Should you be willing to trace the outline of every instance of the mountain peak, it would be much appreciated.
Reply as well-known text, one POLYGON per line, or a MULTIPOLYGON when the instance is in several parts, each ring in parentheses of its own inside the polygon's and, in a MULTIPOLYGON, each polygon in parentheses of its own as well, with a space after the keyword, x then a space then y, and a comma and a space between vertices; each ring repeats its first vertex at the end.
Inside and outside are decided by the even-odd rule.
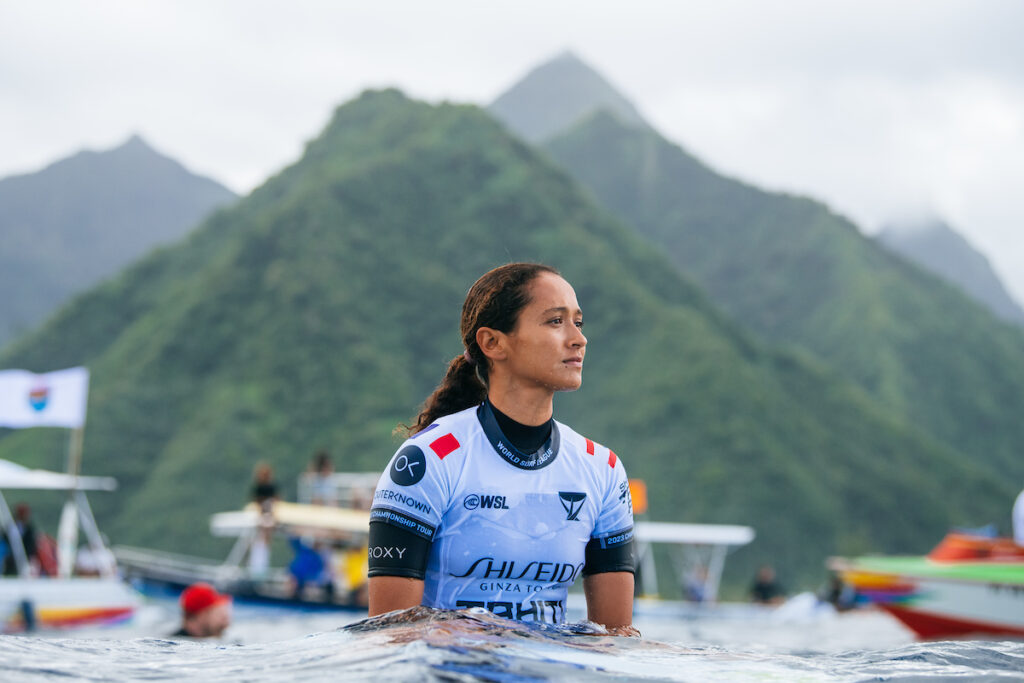
POLYGON ((138 133, 134 133, 120 145, 115 148, 111 151, 120 150, 144 150, 153 151, 153 149, 138 133))
POLYGON ((627 99, 599 73, 587 64, 572 51, 566 50, 533 69, 492 103, 488 109, 520 136, 531 142, 543 141, 567 129, 585 117, 599 110, 607 110, 627 124, 646 128, 646 123, 633 104, 627 99))

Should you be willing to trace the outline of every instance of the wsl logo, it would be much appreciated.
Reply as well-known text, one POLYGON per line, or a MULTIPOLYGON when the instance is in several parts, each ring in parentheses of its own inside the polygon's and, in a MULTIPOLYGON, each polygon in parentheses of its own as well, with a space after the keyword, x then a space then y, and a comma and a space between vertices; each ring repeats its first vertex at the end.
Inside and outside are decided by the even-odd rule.
POLYGON ((467 510, 486 509, 495 509, 508 510, 507 499, 505 495, 486 495, 468 494, 464 500, 464 506, 467 510))
POLYGON ((586 497, 586 493, 576 492, 561 492, 560 490, 559 495, 560 501, 567 515, 566 520, 579 521, 578 516, 581 510, 586 497))
POLYGON ((31 408, 37 412, 42 412, 48 405, 50 395, 49 388, 44 385, 38 385, 29 392, 28 401, 31 408))

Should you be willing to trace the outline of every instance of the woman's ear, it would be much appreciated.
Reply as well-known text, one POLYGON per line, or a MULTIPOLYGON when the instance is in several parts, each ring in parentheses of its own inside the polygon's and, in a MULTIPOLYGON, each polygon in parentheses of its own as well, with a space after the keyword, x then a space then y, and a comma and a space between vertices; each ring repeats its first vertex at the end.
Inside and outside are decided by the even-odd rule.
POLYGON ((507 338, 504 333, 494 329, 486 327, 479 327, 476 332, 476 340, 479 347, 486 357, 492 361, 501 361, 507 359, 507 338))

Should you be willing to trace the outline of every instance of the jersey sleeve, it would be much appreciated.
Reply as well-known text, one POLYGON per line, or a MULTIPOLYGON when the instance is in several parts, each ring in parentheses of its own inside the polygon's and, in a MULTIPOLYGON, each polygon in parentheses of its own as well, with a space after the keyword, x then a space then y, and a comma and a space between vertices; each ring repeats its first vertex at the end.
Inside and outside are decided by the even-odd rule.
POLYGON ((412 439, 405 442, 394 455, 379 481, 375 492, 370 514, 368 558, 369 564, 368 576, 402 576, 423 579, 432 542, 450 497, 450 489, 441 460, 412 439))
POLYGON ((609 461, 612 471, 607 480, 598 518, 585 552, 585 563, 583 574, 588 575, 607 572, 636 571, 633 550, 633 524, 632 501, 625 469, 621 461, 613 452, 609 451, 609 461))

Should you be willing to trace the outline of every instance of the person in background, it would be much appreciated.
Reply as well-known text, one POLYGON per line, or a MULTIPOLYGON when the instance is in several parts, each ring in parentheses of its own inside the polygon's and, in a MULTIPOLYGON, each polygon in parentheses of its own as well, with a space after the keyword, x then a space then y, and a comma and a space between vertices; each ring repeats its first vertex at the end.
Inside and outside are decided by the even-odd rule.
POLYGON ((230 625, 231 617, 231 600, 229 596, 219 593, 209 583, 199 582, 191 585, 180 595, 180 602, 182 613, 182 624, 179 630, 169 637, 174 638, 192 638, 196 639, 219 638, 230 625))
POLYGON ((294 557, 288 567, 294 586, 293 597, 297 600, 303 599, 305 587, 311 584, 323 589, 325 600, 330 601, 333 597, 334 588, 330 573, 329 552, 325 558, 324 548, 314 541, 292 536, 288 541, 294 553, 294 557))
POLYGON ((270 465, 263 462, 257 464, 254 470, 254 479, 252 489, 251 497, 265 512, 268 508, 268 504, 278 499, 278 488, 274 478, 273 471, 270 465))
POLYGON ((262 462, 256 465, 254 472, 254 479, 251 496, 254 503, 258 505, 261 511, 260 528, 252 542, 249 552, 249 572, 252 577, 259 578, 265 575, 269 569, 270 557, 270 542, 274 524, 273 513, 273 504, 278 498, 278 488, 273 476, 273 471, 269 464, 262 462))
POLYGON ((773 568, 768 565, 764 565, 758 570, 753 583, 750 589, 751 598, 755 603, 764 604, 777 604, 783 601, 785 594, 784 590, 778 582, 773 568))
POLYGON ((1014 540, 1017 545, 1024 546, 1024 489, 1018 496, 1015 503, 1012 514, 1013 522, 1013 532, 1014 540))
POLYGON ((311 503, 315 505, 338 506, 337 493, 331 476, 334 470, 332 461, 328 452, 320 451, 315 454, 310 466, 310 485, 311 503))
MULTIPOLYGON (((27 503, 18 503, 15 508, 14 517, 15 525, 20 535, 26 558, 30 564, 37 568, 38 556, 35 527, 31 519, 31 510, 27 503)), ((9 550, 4 560, 3 574, 9 576, 18 575, 18 568, 13 551, 9 550)))

